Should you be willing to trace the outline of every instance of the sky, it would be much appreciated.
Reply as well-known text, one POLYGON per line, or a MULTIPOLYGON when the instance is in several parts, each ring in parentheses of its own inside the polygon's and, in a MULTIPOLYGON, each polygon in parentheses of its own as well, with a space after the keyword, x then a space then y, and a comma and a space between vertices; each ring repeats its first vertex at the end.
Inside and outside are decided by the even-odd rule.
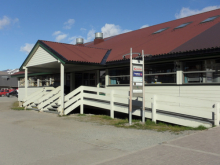
POLYGON ((188 16, 220 8, 220 0, 36 0, 0 0, 0 60, 1 58, 0 70, 12 69, 19 68, 22 64, 35 44, 39 40, 43 40, 59 42, 71 44, 75 44, 76 38, 80 37, 84 38, 84 42, 88 42, 93 40, 96 32, 102 32, 105 38, 111 36, 139 29, 188 16))

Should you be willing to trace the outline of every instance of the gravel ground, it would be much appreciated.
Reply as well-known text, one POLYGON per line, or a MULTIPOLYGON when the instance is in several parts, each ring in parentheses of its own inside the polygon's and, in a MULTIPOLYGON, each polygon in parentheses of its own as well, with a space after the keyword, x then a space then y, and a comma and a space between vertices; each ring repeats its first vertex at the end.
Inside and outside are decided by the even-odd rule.
POLYGON ((0 156, 1 154, 0 164, 49 164, 60 164, 61 162, 65 162, 65 164, 73 164, 73 159, 75 164, 82 164, 86 163, 90 164, 107 159, 110 157, 116 157, 146 148, 151 146, 178 138, 196 132, 194 131, 186 131, 177 135, 169 132, 158 132, 150 130, 141 130, 118 128, 111 126, 88 122, 81 122, 74 119, 74 115, 67 117, 59 117, 54 114, 44 113, 33 111, 24 111, 10 110, 10 106, 17 98, 0 98, 0 156), (12 154, 14 156, 10 159, 12 154))

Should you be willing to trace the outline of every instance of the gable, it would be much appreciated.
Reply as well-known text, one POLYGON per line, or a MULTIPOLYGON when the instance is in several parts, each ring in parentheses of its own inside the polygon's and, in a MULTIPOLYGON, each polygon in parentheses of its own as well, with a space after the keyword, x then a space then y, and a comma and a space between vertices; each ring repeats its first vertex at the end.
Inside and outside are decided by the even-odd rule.
POLYGON ((28 62, 26 66, 28 67, 33 66, 44 64, 48 63, 55 62, 58 60, 55 58, 42 48, 39 46, 32 56, 28 62))

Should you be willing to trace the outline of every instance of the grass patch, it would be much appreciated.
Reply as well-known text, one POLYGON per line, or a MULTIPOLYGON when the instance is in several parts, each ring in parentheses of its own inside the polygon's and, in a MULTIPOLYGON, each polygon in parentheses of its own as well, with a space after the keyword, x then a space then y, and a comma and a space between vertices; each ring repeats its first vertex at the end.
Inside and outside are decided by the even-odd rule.
POLYGON ((128 119, 116 119, 118 118, 113 119, 109 116, 103 115, 91 115, 79 114, 76 116, 85 116, 83 117, 78 118, 79 121, 90 122, 98 123, 104 125, 111 125, 117 127, 131 129, 153 130, 155 130, 161 132, 167 131, 175 133, 177 133, 188 130, 204 130, 208 128, 201 126, 195 128, 182 126, 161 122, 156 122, 158 123, 153 122, 149 119, 147 119, 145 123, 142 123, 141 120, 132 120, 132 125, 129 125, 129 123, 128 119))
POLYGON ((86 116, 86 114, 78 114, 78 116, 86 116))
MULTIPOLYGON (((25 110, 25 107, 19 107, 19 102, 17 101, 13 103, 11 109, 14 110, 25 110)), ((27 108, 26 110, 31 110, 27 108)))

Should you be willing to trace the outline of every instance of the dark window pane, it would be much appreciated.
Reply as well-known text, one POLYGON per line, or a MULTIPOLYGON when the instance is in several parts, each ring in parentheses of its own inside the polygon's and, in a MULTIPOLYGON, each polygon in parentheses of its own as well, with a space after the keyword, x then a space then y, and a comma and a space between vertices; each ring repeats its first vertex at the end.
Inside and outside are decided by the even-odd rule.
POLYGON ((158 83, 158 84, 163 83, 176 83, 176 74, 171 74, 167 75, 158 75, 146 76, 145 74, 145 83, 148 83, 149 85, 149 83, 153 84, 158 83))
POLYGON ((149 74, 160 73, 164 73, 175 72, 176 70, 174 68, 174 64, 172 63, 168 63, 166 64, 159 64, 149 65, 145 65, 145 74, 149 74))

